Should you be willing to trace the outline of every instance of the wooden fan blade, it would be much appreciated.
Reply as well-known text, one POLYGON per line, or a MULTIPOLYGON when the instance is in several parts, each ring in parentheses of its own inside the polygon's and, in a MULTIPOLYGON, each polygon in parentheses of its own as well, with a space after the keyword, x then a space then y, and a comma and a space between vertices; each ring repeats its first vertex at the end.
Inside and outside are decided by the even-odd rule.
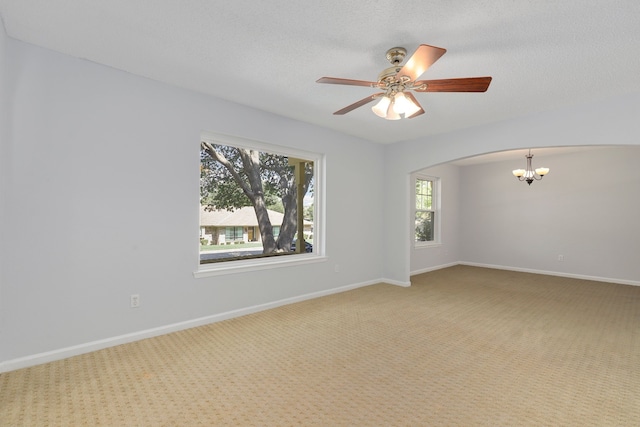
POLYGON ((425 113, 424 109, 422 108, 420 104, 415 97, 411 92, 404 92, 405 96, 413 101, 419 108, 420 106, 420 110, 408 117, 409 119, 414 118, 425 113))
POLYGON ((425 71, 443 55, 446 53, 446 49, 423 44, 419 46, 415 52, 397 74, 398 79, 404 76, 408 77, 411 82, 421 76, 425 71))
POLYGON ((343 115, 353 110, 369 103, 380 97, 380 96, 385 94, 381 92, 381 93, 374 94, 367 97, 348 106, 344 108, 333 113, 335 115, 343 115))
POLYGON ((346 79, 330 77, 322 77, 315 82, 320 83, 336 84, 347 85, 360 86, 373 87, 377 87, 379 83, 368 81, 358 80, 346 79))
POLYGON ((425 83, 427 85, 426 89, 413 89, 417 92, 485 92, 488 88, 493 77, 472 77, 470 78, 442 79, 438 80, 424 80, 415 82, 413 86, 418 86, 425 83))

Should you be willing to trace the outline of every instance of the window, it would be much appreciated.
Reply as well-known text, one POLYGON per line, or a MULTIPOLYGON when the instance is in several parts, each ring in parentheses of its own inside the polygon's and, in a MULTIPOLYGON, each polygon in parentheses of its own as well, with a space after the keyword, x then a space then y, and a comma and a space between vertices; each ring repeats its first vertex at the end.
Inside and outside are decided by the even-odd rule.
POLYGON ((320 217, 322 155, 221 135, 206 133, 201 136, 200 153, 200 270, 228 269, 229 263, 236 267, 268 265, 300 259, 318 258, 322 253, 321 231, 324 218, 320 217))
POLYGON ((226 227, 225 230, 225 240, 228 241, 242 240, 243 238, 243 227, 226 227))
POLYGON ((439 239, 439 201, 438 196, 439 179, 431 177, 417 175, 415 178, 415 189, 414 218, 415 222, 414 233, 414 241, 418 244, 438 243, 439 239))

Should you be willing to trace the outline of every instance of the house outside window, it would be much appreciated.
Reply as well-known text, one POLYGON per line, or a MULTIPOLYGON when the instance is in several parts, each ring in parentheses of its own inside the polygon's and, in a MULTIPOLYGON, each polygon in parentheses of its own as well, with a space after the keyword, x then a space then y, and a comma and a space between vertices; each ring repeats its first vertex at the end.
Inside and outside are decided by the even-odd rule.
POLYGON ((416 175, 414 182, 414 201, 413 205, 414 219, 414 241, 417 246, 421 246, 439 243, 440 238, 439 233, 440 228, 439 195, 440 180, 438 178, 421 175, 416 175))

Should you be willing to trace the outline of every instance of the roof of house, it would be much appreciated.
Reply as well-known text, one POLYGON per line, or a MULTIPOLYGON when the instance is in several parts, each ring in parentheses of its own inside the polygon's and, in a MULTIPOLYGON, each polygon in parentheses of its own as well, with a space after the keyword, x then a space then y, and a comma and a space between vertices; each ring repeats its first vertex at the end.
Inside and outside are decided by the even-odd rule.
MULTIPOLYGON (((200 211, 200 226, 258 226, 257 218, 253 207, 247 206, 231 211, 223 209, 207 210, 205 206, 201 206, 200 211)), ((284 214, 271 210, 267 210, 272 225, 279 225, 283 222, 284 214)), ((310 225, 313 223, 305 220, 305 225, 310 225)))

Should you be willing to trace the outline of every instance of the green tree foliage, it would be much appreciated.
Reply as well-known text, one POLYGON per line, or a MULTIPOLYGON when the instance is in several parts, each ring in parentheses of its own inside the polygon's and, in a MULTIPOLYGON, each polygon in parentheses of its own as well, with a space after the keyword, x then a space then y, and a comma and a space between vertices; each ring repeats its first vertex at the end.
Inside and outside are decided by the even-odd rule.
POLYGON ((269 203, 268 202, 267 207, 269 210, 281 213, 284 213, 284 206, 281 201, 282 200, 278 199, 273 203, 269 203))
POLYGON ((432 212, 416 212, 415 231, 415 237, 416 241, 434 241, 434 233, 433 224, 434 224, 432 212))
MULTIPOLYGON (((224 209, 231 210, 245 206, 254 206, 263 243, 263 253, 270 253, 289 250, 297 228, 297 220, 296 185, 294 175, 294 167, 290 165, 287 157, 253 150, 209 143, 202 141, 201 146, 201 203, 211 209, 224 209), (277 241, 273 235, 273 227, 268 216, 267 206, 282 206, 284 216, 277 241)), ((307 192, 313 176, 313 164, 307 164, 305 171, 305 179, 302 191, 307 192)))
POLYGON ((314 206, 312 205, 310 205, 306 207, 304 213, 304 218, 309 221, 313 222, 314 216, 314 206))
MULTIPOLYGON (((216 209, 225 209, 230 211, 247 206, 253 206, 251 200, 243 190, 243 186, 239 185, 237 179, 241 179, 245 185, 249 185, 248 178, 244 171, 245 167, 241 158, 239 148, 206 143, 209 151, 203 147, 204 141, 201 145, 200 159, 201 163, 200 189, 201 195, 201 204, 211 210, 216 209), (237 171, 237 177, 234 176, 224 164, 217 160, 218 156, 229 161, 231 167, 237 171), (214 158, 210 152, 216 152, 219 154, 214 158)), ((273 185, 265 185, 263 190, 265 202, 269 208, 282 202, 273 185)))

